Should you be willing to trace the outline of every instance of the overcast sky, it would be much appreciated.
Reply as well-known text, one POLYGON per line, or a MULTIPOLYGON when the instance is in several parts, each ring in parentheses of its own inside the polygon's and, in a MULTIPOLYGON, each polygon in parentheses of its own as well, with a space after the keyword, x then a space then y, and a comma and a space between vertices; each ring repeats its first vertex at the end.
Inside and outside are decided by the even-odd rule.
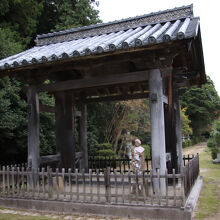
POLYGON ((220 1, 218 0, 159 0, 99 0, 100 4, 99 3, 100 18, 105 22, 126 18, 158 11, 160 10, 164 10, 191 4, 193 3, 194 16, 199 16, 200 18, 201 31, 203 47, 204 56, 205 62, 206 74, 209 75, 214 82, 217 91, 220 96, 220 72, 219 68, 220 58, 220 42, 219 44, 220 30, 219 19, 218 19, 220 12, 220 1))

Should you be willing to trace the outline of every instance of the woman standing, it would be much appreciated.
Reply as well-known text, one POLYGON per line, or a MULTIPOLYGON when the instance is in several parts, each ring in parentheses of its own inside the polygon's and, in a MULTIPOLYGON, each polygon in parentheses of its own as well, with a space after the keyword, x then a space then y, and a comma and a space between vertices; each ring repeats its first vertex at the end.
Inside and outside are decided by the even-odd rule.
MULTIPOLYGON (((144 169, 145 160, 144 159, 144 149, 141 145, 141 141, 138 139, 135 140, 135 145, 133 146, 131 151, 132 155, 132 161, 131 159, 132 169, 134 174, 141 174, 144 169)), ((136 194, 136 181, 134 178, 132 181, 132 193, 136 194)), ((138 187, 139 191, 141 190, 141 186, 139 184, 138 187)))

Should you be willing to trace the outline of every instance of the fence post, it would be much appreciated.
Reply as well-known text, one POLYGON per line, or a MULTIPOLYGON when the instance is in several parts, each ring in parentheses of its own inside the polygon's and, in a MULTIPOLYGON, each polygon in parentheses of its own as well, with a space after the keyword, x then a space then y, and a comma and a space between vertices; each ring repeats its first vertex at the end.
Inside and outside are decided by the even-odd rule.
POLYGON ((53 194, 52 183, 52 174, 51 173, 52 169, 49 167, 47 167, 48 181, 48 198, 52 198, 53 194))
POLYGON ((185 183, 186 185, 185 180, 185 167, 182 167, 181 170, 181 182, 182 196, 182 207, 184 207, 185 203, 185 183))
POLYGON ((106 202, 109 203, 110 203, 110 167, 107 167, 107 168, 104 173, 105 183, 105 188, 106 202))

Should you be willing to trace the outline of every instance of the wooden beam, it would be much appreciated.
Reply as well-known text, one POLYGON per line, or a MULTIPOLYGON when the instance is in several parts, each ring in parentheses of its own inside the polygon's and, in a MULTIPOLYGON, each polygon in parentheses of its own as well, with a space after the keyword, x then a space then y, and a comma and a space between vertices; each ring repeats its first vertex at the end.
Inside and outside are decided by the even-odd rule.
POLYGON ((58 154, 54 155, 41 156, 40 159, 40 163, 41 165, 50 163, 59 162, 61 157, 59 152, 58 154))
MULTIPOLYGON (((163 92, 163 86, 161 74, 159 69, 156 69, 151 71, 149 80, 150 96, 150 106, 151 128, 151 140, 152 162, 153 174, 156 175, 159 168, 160 172, 160 175, 165 175, 166 167, 166 159, 165 140, 165 136, 164 115, 163 92)), ((162 196, 166 195, 166 184, 165 179, 155 179, 153 183, 154 192, 157 196, 159 192, 162 196)))
POLYGON ((41 112, 46 112, 55 113, 55 107, 54 106, 50 106, 41 104, 40 103, 39 108, 41 112))
POLYGON ((75 169, 75 150, 73 141, 74 137, 73 132, 74 132, 73 121, 73 94, 70 92, 59 92, 55 93, 55 101, 56 107, 55 105, 56 111, 55 110, 56 126, 56 141, 57 153, 60 153, 61 157, 60 165, 62 169, 63 168, 68 169, 68 168, 75 169))
MULTIPOLYGON (((40 111, 45 112, 55 113, 55 107, 54 106, 50 106, 41 104, 39 106, 40 111)), ((73 113, 74 117, 81 117, 81 112, 79 111, 74 111, 73 109, 73 113)))
POLYGON ((87 108, 86 104, 82 102, 83 103, 80 103, 79 107, 82 114, 82 116, 80 118, 79 124, 80 144, 80 150, 82 153, 82 157, 81 164, 80 168, 84 169, 84 170, 87 174, 89 170, 88 163, 88 151, 87 134, 87 108))
POLYGON ((148 79, 149 71, 141 71, 137 72, 134 72, 118 74, 102 76, 100 77, 96 77, 89 79, 83 79, 66 81, 49 84, 46 84, 40 85, 36 87, 38 92, 44 92, 42 91, 53 92, 60 91, 73 90, 87 88, 104 86, 115 85, 126 83, 140 82, 149 80, 148 79))
POLYGON ((110 96, 95 98, 90 98, 85 100, 85 103, 90 103, 103 102, 118 101, 122 101, 136 99, 140 99, 147 98, 149 97, 149 93, 135 93, 137 94, 132 94, 120 95, 110 96))
POLYGON ((179 97, 178 90, 175 90, 175 95, 174 102, 176 106, 175 116, 176 118, 176 123, 175 127, 176 131, 176 144, 177 156, 178 172, 179 173, 181 173, 182 163, 182 132, 182 128, 180 112, 181 112, 179 97))
MULTIPOLYGON (((40 127, 39 120, 39 99, 35 86, 30 86, 28 89, 27 93, 28 111, 28 167, 36 173, 39 167, 40 152, 40 148, 39 127, 40 127)), ((29 183, 30 187, 34 186, 35 188, 37 184, 37 178, 34 174, 33 180, 32 178, 29 179, 29 183)))
POLYGON ((167 153, 171 153, 171 167, 168 167, 168 172, 172 173, 172 169, 176 169, 174 170, 178 171, 177 158, 176 133, 176 121, 174 105, 174 98, 175 96, 174 91, 173 76, 172 72, 169 76, 168 87, 168 109, 165 109, 165 115, 166 137, 166 149, 167 153))

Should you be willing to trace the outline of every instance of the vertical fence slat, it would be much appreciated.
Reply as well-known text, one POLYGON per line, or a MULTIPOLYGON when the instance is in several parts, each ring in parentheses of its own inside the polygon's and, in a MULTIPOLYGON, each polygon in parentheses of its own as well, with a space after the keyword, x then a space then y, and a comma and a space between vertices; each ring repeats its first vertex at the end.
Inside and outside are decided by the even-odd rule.
POLYGON ((138 172, 135 172, 135 182, 136 192, 135 196, 136 200, 136 204, 140 203, 139 202, 139 195, 138 197, 139 189, 139 185, 138 176, 138 172))
POLYGON ((96 170, 97 184, 97 199, 99 203, 100 201, 100 180, 99 176, 100 178, 99 173, 99 169, 96 170))
POLYGON ((54 187, 56 187, 56 192, 57 196, 56 196, 58 200, 59 198, 60 191, 59 178, 59 170, 60 169, 56 168, 56 174, 55 178, 56 184, 54 187))
POLYGON ((125 199, 125 185, 124 176, 124 172, 122 171, 121 175, 122 173, 122 181, 121 179, 122 183, 122 202, 124 205, 125 199))
POLYGON ((166 186, 166 204, 168 207, 169 202, 168 197, 168 172, 166 168, 165 172, 165 176, 166 186))
POLYGON ((16 180, 17 192, 18 196, 20 196, 20 167, 17 167, 17 182, 16 180))
POLYGON ((62 168, 62 176, 63 190, 63 195, 65 199, 66 197, 66 190, 65 177, 65 168, 62 168))
POLYGON ((160 169, 157 169, 157 176, 159 184, 158 195, 158 204, 161 205, 161 185, 160 181, 161 183, 160 178, 160 169))
POLYGON ((76 180, 76 189, 77 199, 77 203, 79 200, 79 186, 78 173, 78 169, 75 170, 76 180))
POLYGON ((110 203, 110 167, 107 167, 107 168, 104 173, 105 185, 105 192, 106 202, 109 203, 110 203))
POLYGON ((174 206, 176 206, 176 180, 175 169, 171 170, 173 171, 173 190, 174 202, 174 206))
POLYGON ((48 199, 49 199, 53 198, 53 194, 52 183, 52 170, 48 165, 47 169, 47 173, 48 183, 48 199))
POLYGON ((37 173, 38 180, 37 183, 37 196, 39 199, 40 195, 40 181, 41 183, 40 178, 40 168, 38 168, 37 173))
POLYGON ((118 201, 118 190, 117 177, 117 171, 118 170, 114 169, 114 174, 115 188, 115 202, 117 205, 118 201))
POLYGON ((35 170, 31 169, 31 175, 30 173, 31 177, 31 181, 32 185, 31 187, 32 193, 32 198, 34 198, 35 194, 35 181, 34 174, 35 176, 34 171, 35 170))
POLYGON ((71 173, 72 171, 70 167, 68 170, 68 172, 69 184, 69 188, 70 200, 72 200, 73 195, 72 188, 72 184, 71 173))
POLYGON ((22 185, 21 189, 22 191, 22 196, 24 197, 25 190, 24 179, 24 168, 22 165, 21 171, 22 185))
POLYGON ((131 173, 129 168, 128 173, 128 183, 129 187, 128 185, 129 189, 129 203, 130 205, 132 201, 131 194, 131 186, 132 188, 131 181, 131 173))
POLYGON ((150 175, 151 189, 152 189, 151 192, 152 190, 151 201, 151 205, 153 205, 154 198, 154 194, 153 183, 153 170, 150 171, 150 175))
POLYGON ((86 199, 86 188, 85 175, 85 171, 83 168, 82 172, 82 176, 83 186, 83 200, 85 203, 86 199))
POLYGON ((46 197, 45 192, 46 191, 45 188, 45 168, 42 168, 42 184, 43 198, 45 198, 46 197))
POLYGON ((184 187, 185 179, 185 167, 182 167, 181 170, 181 187, 182 191, 181 189, 182 199, 182 207, 184 207, 185 201, 185 185, 184 187))
POLYGON ((6 193, 6 184, 5 177, 6 173, 5 175, 6 171, 5 166, 3 166, 2 169, 3 173, 2 173, 3 187, 3 195, 7 194, 6 193))
POLYGON ((10 168, 11 167, 7 166, 7 193, 9 196, 10 192, 10 168))
POLYGON ((92 175, 92 169, 89 169, 89 179, 90 193, 90 200, 92 203, 93 199, 93 188, 92 175))
POLYGON ((12 175, 11 174, 12 178, 12 193, 14 197, 15 195, 15 169, 13 166, 11 171, 12 175))
POLYGON ((146 196, 147 192, 146 191, 146 187, 148 186, 145 179, 145 173, 143 170, 142 175, 142 189, 143 193, 144 205, 146 202, 146 196))

